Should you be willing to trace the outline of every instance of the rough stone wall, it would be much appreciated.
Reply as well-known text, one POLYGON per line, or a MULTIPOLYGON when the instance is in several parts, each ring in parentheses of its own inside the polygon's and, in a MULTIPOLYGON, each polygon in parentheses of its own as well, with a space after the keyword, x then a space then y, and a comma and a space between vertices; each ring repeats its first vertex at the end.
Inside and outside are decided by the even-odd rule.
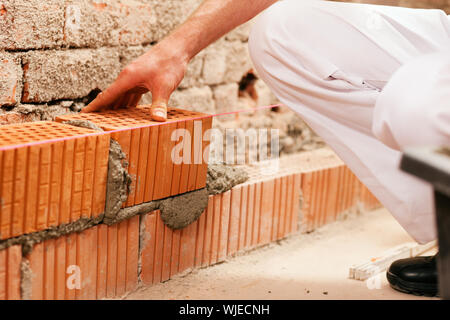
MULTIPOLYGON (((98 91, 107 87, 115 78, 123 67, 159 41, 186 18, 203 0, 0 0, 0 124, 25 121, 51 119, 58 114, 78 111, 92 99, 98 91)), ((172 97, 171 105, 180 106, 193 106, 196 110, 211 113, 239 108, 239 82, 252 68, 247 49, 248 32, 250 25, 246 24, 227 35, 199 54, 190 64, 186 77, 172 97)), ((269 104, 275 99, 261 82, 257 87, 260 92, 258 104, 269 104)), ((143 98, 143 103, 150 103, 151 97, 143 98)))

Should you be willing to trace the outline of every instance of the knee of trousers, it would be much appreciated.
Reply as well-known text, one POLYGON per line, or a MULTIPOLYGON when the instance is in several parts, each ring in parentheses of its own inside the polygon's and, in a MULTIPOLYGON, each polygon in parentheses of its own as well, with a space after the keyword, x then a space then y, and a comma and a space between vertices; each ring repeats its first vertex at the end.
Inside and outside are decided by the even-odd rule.
POLYGON ((422 57, 409 62, 400 68, 392 77, 378 97, 374 110, 372 132, 381 141, 393 149, 402 150, 408 147, 442 145, 450 146, 450 86, 450 76, 446 76, 450 71, 450 61, 438 60, 443 56, 438 54, 431 55, 422 57), (446 81, 442 77, 447 77, 446 81))
POLYGON ((315 6, 308 1, 302 1, 284 0, 276 3, 259 15, 252 27, 250 34, 248 43, 250 56, 259 75, 265 80, 266 77, 272 76, 276 77, 273 70, 280 70, 283 64, 286 64, 286 60, 290 58, 290 54, 295 54, 295 59, 301 59, 302 52, 297 52, 293 53, 289 44, 292 45, 292 41, 301 41, 301 32, 307 32, 307 30, 289 30, 286 26, 286 21, 287 17, 291 16, 292 11, 296 12, 296 18, 304 21, 313 28, 314 21, 310 17, 310 11, 317 11, 317 6, 315 6), (289 34, 294 31, 296 35, 289 34))

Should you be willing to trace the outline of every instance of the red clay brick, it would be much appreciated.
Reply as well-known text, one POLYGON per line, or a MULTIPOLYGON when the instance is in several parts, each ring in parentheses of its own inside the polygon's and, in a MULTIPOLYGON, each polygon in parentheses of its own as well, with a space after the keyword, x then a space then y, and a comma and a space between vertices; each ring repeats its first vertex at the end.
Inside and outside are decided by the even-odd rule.
POLYGON ((255 191, 256 185, 252 184, 248 186, 247 208, 247 221, 246 225, 247 227, 245 239, 245 243, 244 248, 248 248, 251 247, 252 243, 252 232, 254 228, 253 220, 254 214, 255 200, 255 191))
MULTIPOLYGON (((139 157, 140 149, 148 148, 148 144, 144 147, 141 141, 141 130, 137 129, 132 129, 134 130, 130 130, 131 135, 130 144, 130 148, 128 152, 129 156, 129 165, 128 170, 129 174, 133 177, 137 177, 139 162, 140 158, 139 157), (132 147, 134 146, 139 146, 139 148, 132 147)), ((137 178, 132 179, 131 190, 127 200, 127 206, 133 206, 135 202, 137 187, 137 178)))
POLYGON ((293 201, 291 227, 291 233, 294 233, 298 231, 300 208, 300 203, 301 181, 301 175, 302 174, 298 173, 294 175, 294 184, 293 197, 293 201))
POLYGON ((247 230, 247 216, 248 202, 247 204, 249 186, 245 185, 241 187, 240 207, 239 209, 240 213, 239 230, 238 246, 237 250, 240 251, 244 249, 245 247, 246 236, 247 230))
POLYGON ((213 199, 213 222, 212 226, 211 245, 210 264, 214 264, 218 262, 219 246, 220 239, 221 217, 222 204, 221 203, 222 197, 216 195, 213 199))
POLYGON ((261 244, 266 244, 271 241, 272 227, 273 217, 275 212, 274 207, 275 180, 271 179, 262 183, 261 209, 259 238, 258 243, 261 244))
POLYGON ((202 263, 201 265, 204 267, 210 264, 212 253, 212 236, 213 232, 214 214, 214 196, 209 196, 208 206, 204 214, 206 222, 205 223, 204 240, 203 244, 202 263))
POLYGON ((190 122, 184 122, 184 126, 185 132, 183 140, 183 149, 181 153, 183 160, 181 167, 179 187, 179 193, 184 193, 188 191, 189 178, 190 166, 190 154, 185 150, 192 150, 191 139, 188 138, 191 134, 190 127, 191 127, 190 122))
POLYGON ((286 213, 288 209, 287 204, 287 200, 286 202, 288 184, 286 175, 285 176, 281 178, 281 196, 280 213, 278 225, 278 238, 280 239, 284 237, 285 233, 285 229, 286 213))
POLYGON ((173 230, 173 231, 171 254, 170 276, 171 277, 172 277, 178 273, 179 266, 180 252, 182 230, 180 229, 176 230, 173 230))
POLYGON ((240 226, 241 202, 242 202, 241 198, 242 186, 237 186, 231 190, 231 202, 229 224, 229 234, 228 241, 227 256, 234 255, 238 251, 240 231, 240 226))
POLYGON ((287 187, 286 210, 285 223, 284 232, 284 236, 286 236, 291 233, 292 216, 293 212, 293 206, 294 198, 293 200, 294 190, 293 192, 294 184, 294 179, 293 175, 289 175, 287 178, 288 185, 287 187))
POLYGON ((83 209, 85 217, 97 216, 103 212, 106 189, 107 163, 109 148, 104 143, 110 139, 108 133, 95 136, 74 138, 77 136, 96 133, 92 130, 74 127, 57 123, 44 121, 17 125, 8 125, 0 127, 0 195, 3 200, 0 223, 0 240, 42 230, 59 224, 74 221, 80 218, 83 209), (49 141, 50 139, 71 138, 63 141, 49 141), (93 202, 93 188, 94 184, 96 192, 95 202, 93 202), (97 148, 97 141, 103 141, 102 148, 97 148), (94 162, 94 156, 99 159, 98 163, 94 162), (85 162, 90 164, 85 167, 85 162))
POLYGON ((255 192, 254 205, 253 220, 252 239, 252 243, 251 241, 252 246, 257 246, 259 243, 260 224, 261 214, 261 199, 262 183, 260 182, 255 185, 255 192))
POLYGON ((96 294, 98 299, 104 299, 107 295, 107 286, 108 272, 107 274, 108 266, 108 230, 109 228, 105 225, 98 225, 98 235, 97 242, 98 246, 97 250, 98 254, 97 259, 97 287, 96 294))
POLYGON ((197 225, 197 230, 196 249, 195 254, 194 267, 201 267, 202 263, 202 258, 204 249, 205 231, 206 218, 206 214, 205 212, 199 217, 197 225))
POLYGON ((307 232, 311 223, 312 217, 311 204, 312 206, 313 194, 312 190, 313 188, 313 172, 307 172, 302 174, 302 193, 303 199, 302 206, 301 211, 302 209, 302 231, 307 232))
POLYGON ((0 251, 0 300, 21 300, 20 288, 21 278, 21 273, 20 268, 22 260, 22 249, 20 245, 16 245, 0 251))
POLYGON ((153 273, 153 283, 157 283, 161 282, 162 277, 162 273, 164 248, 164 235, 165 227, 163 222, 158 212, 157 216, 156 223, 155 244, 154 254, 153 273))
POLYGON ((30 262, 32 277, 32 299, 58 300, 79 299, 99 299, 107 297, 117 297, 136 288, 138 281, 139 235, 139 217, 137 216, 116 225, 110 226, 101 225, 96 226, 79 233, 75 233, 55 239, 51 239, 35 245, 32 252, 27 258, 30 262), (77 283, 71 281, 77 273, 80 277, 80 288, 68 286, 77 283))
POLYGON ((195 133, 194 122, 197 122, 199 120, 195 121, 190 121, 186 122, 186 131, 187 129, 186 135, 189 131, 191 151, 190 155, 189 176, 187 186, 187 191, 192 191, 196 189, 196 185, 197 173, 198 166, 196 165, 195 164, 195 133))
POLYGON ((14 150, 7 150, 3 152, 2 166, 3 168, 1 175, 1 197, 2 201, 0 215, 1 218, 0 235, 3 240, 12 236, 11 230, 12 218, 12 206, 13 186, 14 164, 14 150))
POLYGON ((147 166, 148 162, 148 158, 150 146, 150 128, 143 128, 140 132, 140 139, 139 137, 141 148, 139 148, 139 155, 137 169, 137 177, 135 185, 135 203, 141 203, 144 201, 146 178, 147 166))
POLYGON ((75 140, 69 140, 64 143, 63 169, 62 186, 61 200, 60 211, 60 223, 67 223, 71 222, 71 215, 70 217, 71 209, 71 203, 72 195, 71 197, 74 162, 75 140))
MULTIPOLYGON (((77 266, 77 233, 73 233, 61 238, 65 238, 66 244, 65 262, 64 276, 66 280, 65 283, 65 296, 61 300, 74 300, 76 295, 77 288, 69 287, 68 284, 69 282, 72 286, 77 284, 72 281, 69 281, 75 278, 68 278, 76 275, 76 270, 68 268, 73 268, 77 266)), ((33 281, 32 286, 33 290, 36 285, 35 285, 33 281)), ((34 247, 33 252, 31 256, 32 258, 34 254, 34 247)), ((31 271, 34 271, 33 267, 31 271)))
POLYGON ((172 248, 173 234, 173 230, 166 226, 164 226, 164 246, 162 260, 162 264, 161 281, 165 281, 169 279, 170 277, 171 270, 172 248))
POLYGON ((197 174, 197 189, 205 188, 206 184, 206 180, 208 168, 210 144, 211 134, 212 123, 213 117, 202 118, 202 129, 201 136, 203 137, 202 148, 199 148, 200 154, 199 156, 201 157, 199 166, 197 174))
POLYGON ((146 181, 144 197, 144 202, 146 202, 153 198, 154 191, 155 187, 156 176, 157 150, 158 146, 159 126, 151 126, 150 129, 150 142, 148 152, 147 168, 146 177, 146 181))
POLYGON ((55 285, 54 300, 65 300, 66 282, 66 272, 67 268, 66 263, 68 262, 66 259, 66 240, 63 236, 55 240, 55 281, 55 285))
POLYGON ((134 176, 132 184, 132 190, 124 206, 131 206, 150 201, 202 188, 206 185, 206 178, 207 164, 202 162, 197 164, 193 161, 201 157, 200 155, 209 144, 200 140, 207 129, 211 128, 212 118, 204 114, 179 109, 169 108, 168 113, 168 121, 164 123, 151 121, 150 110, 146 105, 138 108, 114 111, 107 111, 98 113, 70 115, 58 117, 57 121, 61 122, 74 119, 83 119, 88 120, 98 125, 105 130, 130 129, 115 133, 111 136, 120 143, 129 163, 129 173, 134 176), (171 140, 172 132, 177 128, 186 128, 190 134, 190 140, 184 138, 184 142, 191 150, 190 164, 173 165, 171 154, 176 142, 171 140), (199 118, 202 127, 194 138, 194 118, 199 118), (201 148, 194 149, 194 139, 199 140, 201 148), (193 152, 197 150, 197 157, 193 152))
POLYGON ((179 268, 178 272, 181 273, 191 270, 194 266, 195 257, 196 249, 195 247, 197 235, 197 221, 196 221, 182 230, 180 245, 179 268))
MULTIPOLYGON (((191 151, 191 164, 184 164, 175 167, 171 157, 171 151, 177 142, 171 140, 172 132, 178 127, 182 128, 186 127, 191 134, 190 139, 184 141, 193 152, 194 126, 194 118, 207 117, 200 121, 203 125, 201 133, 211 127, 212 119, 207 115, 200 113, 170 108, 168 112, 168 121, 164 123, 150 121, 150 108, 142 106, 134 109, 85 114, 80 114, 58 117, 57 121, 61 122, 73 119, 85 119, 93 122, 108 131, 119 129, 131 129, 112 134, 112 137, 120 143, 129 163, 129 172, 136 177, 132 181, 132 191, 127 200, 126 206, 132 206, 140 203, 163 198, 180 193, 196 190, 198 185, 204 187, 206 183, 206 173, 207 163, 197 164, 192 162, 196 159, 191 151), (200 167, 201 176, 197 176, 198 167, 200 167), (150 130, 149 142, 147 139, 148 130, 150 130), (144 126, 152 126, 149 128, 141 128, 144 126)), ((205 142, 200 145, 205 148, 209 144, 205 142)), ((202 134, 197 134, 201 139, 202 134)), ((203 152, 203 148, 198 153, 203 152)))
POLYGON ((126 291, 128 292, 133 290, 137 287, 138 281, 139 247, 139 237, 140 233, 139 222, 139 217, 137 216, 127 220, 128 225, 127 236, 127 255, 126 278, 126 291))
POLYGON ((141 258, 142 266, 141 279, 145 285, 149 285, 153 283, 153 278, 155 257, 156 235, 156 229, 158 217, 158 211, 142 216, 144 228, 143 230, 144 234, 142 235, 143 241, 141 251, 141 258))
POLYGON ((231 191, 228 191, 220 195, 221 201, 220 224, 219 238, 218 259, 219 262, 224 261, 227 255, 228 244, 229 240, 230 211, 231 191))
POLYGON ((62 174, 64 142, 57 142, 51 146, 52 151, 51 164, 52 170, 51 174, 50 189, 50 200, 49 207, 48 222, 47 222, 49 226, 57 226, 59 223, 59 212, 62 182, 62 174))
POLYGON ((174 129, 175 123, 169 123, 166 125, 159 127, 159 134, 157 155, 155 183, 155 187, 153 195, 153 199, 161 199, 170 196, 173 168, 173 163, 171 157, 172 144, 170 140, 171 135, 174 129))
POLYGON ((95 136, 86 138, 86 141, 84 171, 83 187, 82 200, 81 217, 86 218, 90 218, 92 213, 92 208, 93 204, 92 200, 93 196, 94 177, 95 167, 96 146, 97 140, 95 136))
MULTIPOLYGON (((180 192, 181 176, 182 167, 183 163, 182 162, 180 163, 174 163, 173 170, 173 178, 171 182, 171 191, 170 193, 172 196, 180 193, 184 193, 185 192, 180 192)), ((183 130, 183 131, 179 133, 183 134, 175 141, 174 142, 175 149, 173 149, 173 156, 175 157, 179 157, 182 159, 183 154, 182 153, 182 149, 181 147, 178 153, 177 151, 179 146, 183 147, 184 143, 183 141, 184 139, 184 132, 186 123, 184 122, 179 122, 175 125, 177 125, 177 130, 183 130)))

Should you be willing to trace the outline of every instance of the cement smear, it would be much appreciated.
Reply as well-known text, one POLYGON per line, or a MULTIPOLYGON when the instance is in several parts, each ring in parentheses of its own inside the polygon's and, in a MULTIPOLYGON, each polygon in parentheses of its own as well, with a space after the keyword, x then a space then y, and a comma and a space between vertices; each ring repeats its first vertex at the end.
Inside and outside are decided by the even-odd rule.
POLYGON ((140 214, 145 214, 157 210, 161 210, 161 217, 164 223, 169 227, 173 229, 181 229, 193 223, 199 218, 206 208, 208 203, 208 193, 206 188, 198 190, 160 200, 153 201, 127 208, 120 209, 114 217, 105 217, 103 222, 108 225, 112 225, 140 214))
POLYGON ((228 166, 221 164, 215 164, 213 165, 209 165, 208 169, 207 178, 207 189, 209 194, 213 195, 222 193, 227 191, 231 189, 235 186, 243 183, 247 181, 249 177, 247 172, 241 168, 234 167, 228 166))
POLYGON ((206 188, 197 191, 191 192, 175 197, 169 198, 161 202, 160 208, 161 212, 161 217, 164 223, 169 227, 173 229, 181 229, 186 227, 194 222, 199 218, 206 208, 208 204, 208 192, 206 188))
POLYGON ((62 123, 78 127, 95 130, 98 131, 105 131, 99 127, 95 124, 89 121, 85 120, 76 120, 77 119, 73 120, 65 121, 62 123))
POLYGON ((119 143, 112 139, 111 139, 108 168, 108 175, 106 197, 105 220, 114 219, 118 213, 124 201, 126 201, 129 193, 132 180, 127 170, 128 164, 125 160, 126 156, 123 152, 119 143))
POLYGON ((18 237, 5 240, 0 242, 0 251, 13 245, 22 245, 22 252, 24 256, 25 256, 31 252, 34 245, 41 242, 46 240, 60 237, 69 234, 76 232, 80 232, 99 224, 103 221, 103 215, 98 216, 100 217, 94 218, 82 218, 79 220, 68 224, 64 224, 41 231, 23 235, 18 237))
POLYGON ((22 300, 31 300, 32 292, 32 277, 33 275, 31 267, 28 259, 22 259, 20 270, 21 272, 21 286, 20 284, 21 296, 22 300))

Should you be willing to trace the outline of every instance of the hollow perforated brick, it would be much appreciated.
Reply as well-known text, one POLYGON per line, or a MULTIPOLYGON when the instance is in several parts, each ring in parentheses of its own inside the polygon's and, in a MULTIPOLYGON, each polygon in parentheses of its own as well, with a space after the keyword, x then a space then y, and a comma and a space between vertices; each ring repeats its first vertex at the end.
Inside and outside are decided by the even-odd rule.
POLYGON ((96 134, 92 130, 74 127, 54 122, 38 122, 0 126, 0 196, 2 200, 0 211, 0 239, 5 239, 45 229, 54 226, 75 221, 83 217, 88 218, 96 216, 104 212, 109 146, 110 137, 108 133, 96 134))
POLYGON ((96 113, 83 113, 58 117, 57 121, 62 122, 70 120, 88 120, 107 131, 122 130, 118 132, 112 132, 111 137, 120 143, 123 150, 127 154, 128 169, 133 178, 130 194, 124 206, 128 207, 142 203, 200 189, 206 187, 207 159, 202 158, 203 152, 207 149, 209 142, 204 137, 212 125, 212 116, 196 112, 172 108, 168 108, 168 121, 163 123, 151 121, 151 115, 149 106, 140 106, 132 109, 112 110, 96 113), (177 149, 181 158, 185 158, 182 163, 173 163, 172 158, 172 151, 177 145, 191 151, 190 156, 184 154, 182 148, 177 149), (184 135, 175 136, 176 129, 183 129, 184 135))
MULTIPOLYGON (((281 176, 292 173, 301 173, 301 193, 302 197, 301 206, 301 231, 310 232, 326 224, 337 220, 350 211, 360 209, 371 210, 381 206, 379 202, 342 161, 329 149, 325 148, 307 152, 286 156, 279 159, 277 174, 281 176)), ((249 172, 250 181, 260 181, 267 170, 266 163, 262 162, 245 169, 249 172)), ((280 213, 276 213, 274 222, 278 224, 282 235, 285 221, 285 203, 281 203, 280 213)), ((275 192, 281 197, 286 194, 286 177, 275 180, 275 192)), ((248 192, 253 193, 256 187, 251 187, 248 192)), ((250 203, 249 208, 253 211, 254 204, 250 203)), ((249 222, 253 223, 251 215, 249 222)), ((254 223, 260 223, 256 219, 254 223)))
POLYGON ((136 289, 138 283, 139 217, 137 216, 112 226, 99 225, 86 230, 80 233, 76 233, 45 241, 34 246, 32 253, 27 257, 31 270, 31 299, 59 300, 78 299, 97 299, 119 297, 125 293, 136 289))
POLYGON ((221 194, 210 196, 207 208, 197 221, 182 230, 172 230, 165 226, 158 211, 142 216, 143 220, 141 258, 142 273, 141 278, 144 284, 148 285, 165 281, 176 275, 197 268, 216 264, 237 253, 281 239, 298 230, 298 218, 301 177, 299 173, 285 175, 276 179, 268 178, 262 181, 250 182, 236 186, 231 190, 221 194), (283 217, 282 223, 278 222, 280 213, 283 217), (285 192, 281 195, 282 187, 285 192))
POLYGON ((20 290, 21 276, 22 248, 18 245, 16 245, 0 251, 0 300, 19 300, 21 296, 20 290))

